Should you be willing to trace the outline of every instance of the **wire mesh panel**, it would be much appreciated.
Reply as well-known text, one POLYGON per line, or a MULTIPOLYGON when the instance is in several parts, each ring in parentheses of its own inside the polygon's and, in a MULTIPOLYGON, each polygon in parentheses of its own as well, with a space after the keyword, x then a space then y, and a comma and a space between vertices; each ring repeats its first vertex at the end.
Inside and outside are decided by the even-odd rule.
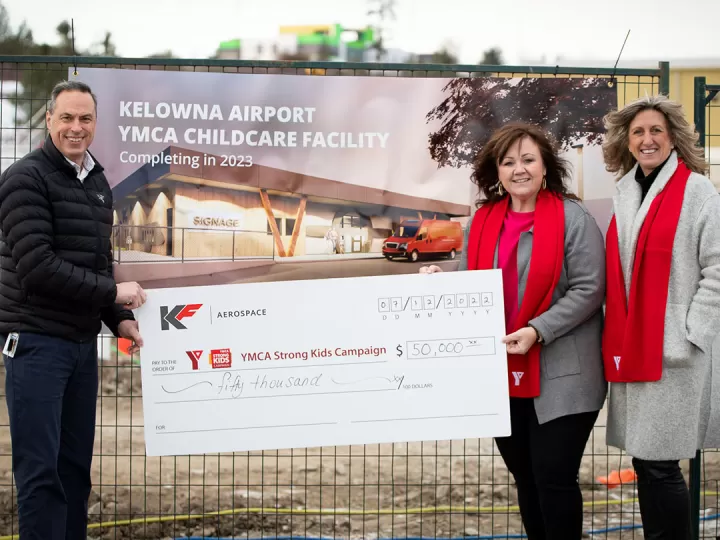
MULTIPOLYGON (((709 177, 720 192, 720 85, 707 85, 705 77, 695 77, 695 124, 700 136, 699 142, 705 149, 705 156, 709 166, 709 177)), ((694 473, 700 487, 698 507, 700 516, 699 531, 699 538, 720 538, 720 449, 704 450, 702 457, 695 465, 697 469, 694 473)), ((714 347, 720 343, 720 336, 715 342, 714 347)))
MULTIPOLYGON (((514 485, 491 439, 370 445, 154 458, 145 456, 141 377, 138 359, 128 354, 125 342, 103 334, 98 339, 101 381, 93 469, 93 490, 89 503, 90 537, 108 539, 243 538, 305 537, 326 538, 524 538, 514 485)), ((63 58, 0 58, 2 141, 0 160, 3 169, 40 144, 46 135, 44 117, 51 88, 75 65, 120 69, 207 71, 234 73, 271 73, 301 76, 436 77, 603 77, 617 86, 618 106, 642 95, 667 91, 667 65, 657 70, 583 69, 516 67, 316 63, 63 58)), ((629 457, 605 444, 605 410, 601 412, 582 461, 579 479, 584 496, 584 531, 602 538, 642 538, 635 485, 629 457)), ((3 403, 0 412, 0 540, 12 539, 18 531, 8 417, 4 403, 5 373, 1 369, 3 403)), ((702 505, 706 538, 717 537, 718 489, 720 454, 706 452, 703 464, 702 505)), ((129 231, 117 230, 115 240, 116 256, 138 262, 150 256, 163 256, 154 230, 132 231, 129 246, 123 245, 129 231)), ((261 249, 251 254, 236 252, 231 236, 223 232, 228 248, 223 257, 273 257, 261 249)), ((197 252, 179 265, 203 255, 197 252)))
POLYGON ((720 85, 706 85, 706 96, 705 117, 706 119, 705 136, 706 158, 710 166, 710 178, 716 186, 720 189, 720 85))

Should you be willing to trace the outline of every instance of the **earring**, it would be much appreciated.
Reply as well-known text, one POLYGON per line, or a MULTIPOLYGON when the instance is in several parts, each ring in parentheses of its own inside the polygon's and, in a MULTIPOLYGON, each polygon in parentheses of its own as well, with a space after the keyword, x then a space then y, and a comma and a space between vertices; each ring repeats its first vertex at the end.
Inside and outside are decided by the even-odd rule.
POLYGON ((503 184, 499 181, 498 180, 497 188, 499 195, 502 196, 504 195, 504 191, 502 185, 503 184))
POLYGON ((546 177, 544 175, 542 183, 542 189, 546 189, 547 187, 546 177))

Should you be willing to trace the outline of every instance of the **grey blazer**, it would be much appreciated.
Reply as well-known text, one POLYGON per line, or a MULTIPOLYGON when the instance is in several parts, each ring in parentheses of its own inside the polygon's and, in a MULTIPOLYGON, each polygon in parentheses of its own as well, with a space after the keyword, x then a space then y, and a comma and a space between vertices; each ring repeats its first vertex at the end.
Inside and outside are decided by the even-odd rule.
MULTIPOLYGON (((547 311, 529 322, 542 336, 544 344, 541 349, 541 395, 534 399, 539 422, 543 423, 566 415, 599 410, 603 407, 607 392, 601 349, 603 321, 603 305, 605 294, 605 248, 602 234, 595 220, 580 202, 566 199, 564 203, 565 215, 565 258, 561 276, 553 294, 551 306, 547 311)), ((517 258, 519 282, 518 296, 521 303, 527 282, 533 241, 533 228, 521 235, 518 246, 517 258)), ((463 249, 458 270, 467 270, 467 249, 463 249)), ((465 246, 468 240, 471 221, 465 229, 465 246)), ((497 247, 494 261, 497 268, 497 247)))

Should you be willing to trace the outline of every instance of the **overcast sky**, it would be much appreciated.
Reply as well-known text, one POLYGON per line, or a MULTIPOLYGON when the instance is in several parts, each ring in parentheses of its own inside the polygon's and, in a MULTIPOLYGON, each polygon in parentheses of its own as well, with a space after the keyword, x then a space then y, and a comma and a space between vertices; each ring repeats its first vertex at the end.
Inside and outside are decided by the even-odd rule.
MULTIPOLYGON (((398 0, 397 17, 393 24, 391 46, 419 53, 431 53, 450 39, 456 46, 461 62, 476 63, 485 49, 495 46, 502 48, 506 64, 544 56, 552 64, 558 55, 563 57, 562 65, 577 65, 576 60, 584 60, 588 66, 615 60, 629 28, 631 33, 623 55, 624 60, 671 60, 681 58, 720 58, 717 30, 720 19, 720 0, 653 0, 606 0, 602 2, 549 0, 440 0, 398 0)), ((368 25, 368 0, 125 0, 1 0, 8 10, 13 28, 26 19, 37 41, 56 42, 55 28, 61 20, 75 18, 76 46, 83 48, 102 40, 105 31, 111 31, 120 56, 139 57, 170 49, 177 57, 204 58, 214 54, 220 41, 242 37, 267 37, 276 35, 279 25, 339 23, 350 27, 368 25)))

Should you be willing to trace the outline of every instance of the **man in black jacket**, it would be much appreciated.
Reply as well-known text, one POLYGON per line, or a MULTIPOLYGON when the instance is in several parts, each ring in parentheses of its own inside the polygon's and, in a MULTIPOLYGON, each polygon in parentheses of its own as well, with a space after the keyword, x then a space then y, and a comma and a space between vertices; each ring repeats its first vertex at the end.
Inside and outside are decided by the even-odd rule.
POLYGON ((113 222, 112 193, 102 169, 87 150, 93 139, 96 122, 96 99, 87 85, 75 81, 59 83, 53 90, 46 118, 49 135, 42 146, 19 160, 0 175, 0 334, 6 371, 6 393, 11 432, 14 472, 17 488, 20 539, 25 540, 78 540, 86 538, 88 501, 91 489, 91 470, 98 388, 97 340, 103 321, 115 335, 133 340, 133 353, 143 342, 131 311, 144 303, 146 294, 136 282, 116 284, 113 276, 111 236, 113 222))

